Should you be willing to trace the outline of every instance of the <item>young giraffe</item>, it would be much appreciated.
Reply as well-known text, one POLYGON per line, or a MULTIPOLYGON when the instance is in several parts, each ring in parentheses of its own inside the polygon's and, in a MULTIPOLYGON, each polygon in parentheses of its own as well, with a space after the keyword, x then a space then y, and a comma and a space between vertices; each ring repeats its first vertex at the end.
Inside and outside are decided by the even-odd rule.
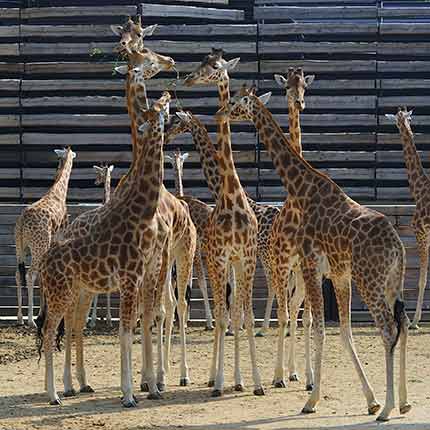
MULTIPOLYGON (((247 195, 247 201, 253 210, 258 222, 257 249, 257 254, 263 266, 264 270, 269 294, 266 306, 264 321, 261 330, 255 335, 260 337, 263 336, 270 324, 271 311, 273 304, 274 292, 271 286, 270 245, 270 234, 272 223, 280 211, 277 207, 269 205, 259 205, 247 195)), ((214 49, 207 55, 197 70, 187 76, 184 83, 189 86, 200 84, 217 84, 219 92, 220 104, 221 107, 223 102, 221 96, 223 82, 217 80, 223 76, 220 66, 232 70, 237 64, 239 59, 235 59, 228 62, 223 58, 224 52, 222 49, 214 49)), ((215 197, 220 187, 220 181, 218 173, 218 166, 213 154, 214 150, 213 145, 208 134, 200 132, 195 139, 193 133, 193 139, 199 151, 201 161, 209 187, 215 197)))
POLYGON ((273 225, 274 247, 284 250, 282 256, 274 253, 274 263, 278 268, 273 278, 274 286, 284 284, 290 272, 293 258, 298 254, 306 287, 306 295, 311 303, 314 320, 314 332, 316 347, 315 384, 311 395, 303 410, 304 414, 314 412, 320 397, 321 367, 324 339, 324 318, 319 259, 327 258, 330 268, 330 277, 333 282, 338 303, 342 338, 352 358, 362 384, 368 404, 368 412, 374 414, 380 407, 368 382, 354 349, 350 324, 351 278, 355 281, 359 291, 380 330, 385 348, 386 364, 386 404, 377 420, 388 420, 394 406, 394 384, 393 371, 395 346, 400 337, 400 413, 406 413, 412 408, 407 401, 406 372, 406 357, 408 322, 403 300, 403 282, 405 267, 405 250, 397 232, 384 215, 360 205, 347 196, 331 179, 310 166, 292 147, 270 112, 256 95, 249 91, 229 107, 229 117, 233 120, 248 120, 254 123, 261 139, 268 151, 288 193, 289 210, 282 209, 279 225, 273 225), (290 250, 290 261, 286 260, 286 250, 290 250))
MULTIPOLYGON (((213 357, 210 375, 209 386, 215 385, 211 396, 222 396, 224 385, 224 338, 228 320, 225 297, 229 265, 233 265, 237 286, 234 295, 232 318, 235 348, 235 390, 243 391, 243 382, 240 371, 239 331, 241 323, 242 309, 244 313, 244 321, 248 337, 253 374, 255 395, 264 395, 256 360, 256 352, 254 336, 254 319, 252 305, 252 293, 257 253, 257 242, 258 226, 256 217, 248 201, 235 168, 231 146, 231 137, 229 119, 223 115, 217 115, 217 142, 215 154, 220 182, 215 209, 210 218, 208 230, 209 234, 207 258, 209 276, 213 290, 216 324, 213 357)), ((228 70, 234 68, 238 62, 239 58, 226 62, 219 53, 206 57, 199 69, 184 80, 186 85, 204 84, 216 82, 218 86, 220 107, 226 106, 229 102, 230 94, 228 70)))
POLYGON ((74 310, 82 289, 95 293, 105 293, 118 288, 120 293, 121 390, 123 394, 122 403, 125 407, 136 406, 132 384, 132 359, 131 355, 132 331, 136 321, 139 289, 144 289, 143 304, 145 318, 145 347, 147 372, 153 377, 148 380, 152 392, 158 392, 155 381, 152 359, 152 344, 149 331, 154 307, 155 285, 150 283, 143 283, 145 273, 156 249, 156 239, 158 235, 157 210, 160 203, 161 186, 163 179, 163 163, 164 109, 170 100, 170 95, 166 93, 150 110, 140 114, 150 122, 145 133, 135 133, 136 156, 127 175, 109 203, 103 206, 103 214, 92 227, 87 235, 66 241, 51 248, 46 255, 41 265, 41 284, 47 305, 42 319, 41 330, 46 367, 46 383, 51 404, 61 404, 55 389, 53 361, 53 347, 56 330, 62 318, 65 317, 66 327, 66 344, 71 341, 71 327, 74 310))
MULTIPOLYGON (((180 198, 186 201, 189 208, 191 217, 198 233, 196 247, 197 253, 196 251, 193 264, 193 268, 196 268, 199 283, 199 287, 202 293, 204 302, 206 319, 206 330, 213 330, 213 324, 212 315, 210 307, 207 286, 202 264, 201 247, 201 243, 202 237, 196 224, 194 213, 197 212, 199 221, 198 224, 201 225, 202 214, 204 217, 204 225, 207 226, 208 216, 213 209, 198 200, 188 196, 184 196, 182 179, 183 173, 183 167, 184 161, 188 158, 189 154, 187 153, 182 154, 178 149, 172 156, 167 155, 165 158, 171 163, 174 171, 175 179, 175 195, 180 198), (206 211, 202 212, 202 205, 209 207, 209 212, 206 211), (203 277, 203 283, 201 280, 203 277)), ((166 143, 168 143, 172 136, 169 129, 166 134, 166 143)))
MULTIPOLYGON (((100 167, 98 166, 93 166, 96 173, 96 177, 95 184, 98 185, 104 184, 104 193, 103 204, 105 204, 110 200, 111 188, 111 174, 115 166, 112 166, 105 165, 100 167)), ((97 318, 97 314, 98 294, 93 299, 91 319, 89 323, 89 327, 93 329, 96 325, 97 318)), ((107 295, 106 315, 106 320, 108 327, 112 327, 111 302, 111 294, 109 293, 107 295)))
MULTIPOLYGON (((93 292, 82 291, 80 299, 74 312, 73 334, 75 341, 77 361, 76 366, 76 373, 80 388, 80 392, 93 392, 92 387, 88 384, 84 364, 83 341, 83 332, 92 300, 94 296, 93 292)), ((173 59, 158 54, 146 48, 143 53, 132 53, 133 61, 140 70, 143 80, 141 84, 150 79, 161 71, 170 70, 174 64, 173 59)), ((103 206, 86 212, 77 217, 68 227, 63 235, 64 240, 75 239, 85 236, 89 233, 93 226, 100 222, 106 212, 106 208, 104 204, 103 206)), ((71 343, 66 342, 65 347, 64 390, 65 396, 71 396, 75 395, 71 377, 71 343)), ((157 240, 161 247, 165 243, 164 230, 168 228, 157 212, 159 225, 158 227, 160 236, 157 240)), ((150 279, 147 282, 157 283, 157 277, 156 273, 160 271, 157 267, 158 262, 151 263, 154 268, 152 274, 146 276, 150 279)), ((144 110, 148 104, 146 98, 146 91, 144 90, 139 93, 139 104, 144 110)), ((158 377, 162 381, 165 370, 162 358, 159 362, 158 377)), ((164 307, 159 309, 157 316, 158 320, 164 322, 164 307)), ((113 195, 121 196, 123 189, 119 184, 113 195)), ((151 392, 150 397, 159 398, 159 392, 151 392)), ((126 94, 129 93, 130 80, 127 80, 126 94)), ((154 261, 159 257, 161 249, 154 256, 154 261)), ((142 339, 142 349, 145 347, 142 339)), ((157 335, 160 343, 160 335, 157 335)), ((160 299, 157 294, 158 303, 160 299)))
MULTIPOLYGON (((56 235, 67 223, 67 211, 66 202, 68 187, 73 161, 76 154, 70 150, 54 150, 60 160, 54 183, 47 193, 39 200, 26 208, 16 220, 15 233, 17 268, 16 274, 18 305, 18 324, 23 324, 22 301, 22 286, 26 286, 28 278, 28 318, 27 323, 31 328, 36 326, 33 319, 33 288, 36 281, 41 259, 51 245, 56 235), (31 254, 31 264, 26 279, 25 256, 28 248, 31 254)), ((43 299, 40 294, 41 308, 43 299)))
POLYGON ((430 239, 430 180, 424 170, 418 153, 414 143, 413 133, 410 125, 412 112, 403 111, 399 108, 397 115, 385 115, 395 121, 400 133, 403 146, 403 150, 405 162, 408 174, 409 187, 416 204, 416 208, 411 223, 415 233, 420 259, 419 294, 414 318, 411 324, 410 328, 417 329, 421 316, 425 290, 427 281, 430 239))

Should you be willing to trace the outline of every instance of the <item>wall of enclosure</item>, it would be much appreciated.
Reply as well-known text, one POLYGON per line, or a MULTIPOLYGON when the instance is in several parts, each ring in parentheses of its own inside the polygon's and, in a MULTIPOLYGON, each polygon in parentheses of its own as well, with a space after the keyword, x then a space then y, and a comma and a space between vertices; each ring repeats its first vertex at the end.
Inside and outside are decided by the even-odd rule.
MULTIPOLYGON (((101 201, 102 190, 95 188, 92 165, 104 162, 115 164, 114 183, 127 170, 131 158, 128 115, 125 107, 123 78, 112 73, 119 60, 113 50, 117 42, 108 25, 122 23, 127 16, 142 13, 145 24, 159 23, 159 29, 146 42, 147 46, 176 60, 181 76, 192 70, 212 47, 222 47, 230 58, 241 56, 241 61, 232 75, 233 92, 245 81, 256 83, 261 90, 274 92, 269 104, 287 133, 288 119, 285 97, 273 80, 273 73, 285 73, 288 67, 302 65, 306 73, 317 77, 305 96, 307 107, 302 116, 304 155, 314 166, 326 172, 353 197, 364 203, 383 205, 385 213, 394 214, 408 249, 407 299, 409 307, 413 307, 418 270, 418 258, 411 232, 406 227, 412 208, 391 207, 390 204, 411 203, 398 132, 383 116, 404 104, 414 108, 414 130, 424 166, 429 168, 427 140, 430 129, 430 3, 425 1, 327 0, 204 0, 172 1, 90 0, 85 2, 60 0, 2 1, 0 8, 0 202, 6 204, 0 208, 0 314, 8 314, 15 302, 13 225, 22 205, 38 199, 51 184, 56 162, 52 148, 70 144, 78 154, 71 180, 69 198, 71 203, 101 201)), ((242 183, 250 194, 259 201, 283 201, 285 194, 270 160, 250 124, 233 125, 233 146, 236 164, 242 183)), ((176 88, 182 106, 201 116, 214 137, 215 128, 212 116, 218 107, 216 87, 185 88, 179 83, 176 88)), ((185 192, 208 201, 209 195, 200 167, 199 158, 189 136, 183 136, 167 148, 167 152, 179 147, 190 154, 184 169, 185 192)), ((154 98, 164 89, 173 87, 175 74, 161 74, 148 84, 149 95, 154 98)), ((256 314, 261 317, 265 283, 260 270, 256 278, 256 314)), ((356 320, 369 317, 356 296, 354 306, 356 320)), ((200 317, 199 292, 195 291, 194 317, 200 317)), ((172 170, 166 165, 166 185, 173 187, 172 170)), ((427 294, 426 309, 430 304, 430 298, 427 294)))

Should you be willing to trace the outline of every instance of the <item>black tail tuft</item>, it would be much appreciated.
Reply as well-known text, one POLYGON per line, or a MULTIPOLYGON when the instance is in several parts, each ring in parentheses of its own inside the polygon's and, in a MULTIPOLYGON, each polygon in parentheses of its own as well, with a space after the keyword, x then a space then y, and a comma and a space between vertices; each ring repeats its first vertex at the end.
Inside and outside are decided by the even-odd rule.
POLYGON ((65 332, 65 322, 63 317, 57 329, 56 342, 56 346, 58 351, 61 351, 61 342, 64 336, 65 332))
POLYGON ((227 282, 226 289, 226 298, 227 310, 229 310, 231 306, 230 299, 232 291, 232 288, 229 282, 227 282))
POLYGON ((38 361, 40 362, 42 349, 43 345, 43 332, 44 324, 46 319, 47 311, 47 306, 46 301, 45 299, 43 307, 35 322, 37 327, 37 335, 36 344, 38 352, 39 357, 38 361))
POLYGON ((27 287, 26 282, 26 271, 25 264, 26 263, 22 262, 18 264, 18 269, 20 276, 21 280, 21 284, 23 287, 27 287))
POLYGON ((405 305, 403 301, 399 299, 396 299, 394 306, 394 318, 397 324, 397 333, 395 341, 392 346, 391 351, 392 352, 393 352, 398 342, 400 335, 401 331, 403 328, 403 322, 406 314, 405 313, 405 305))

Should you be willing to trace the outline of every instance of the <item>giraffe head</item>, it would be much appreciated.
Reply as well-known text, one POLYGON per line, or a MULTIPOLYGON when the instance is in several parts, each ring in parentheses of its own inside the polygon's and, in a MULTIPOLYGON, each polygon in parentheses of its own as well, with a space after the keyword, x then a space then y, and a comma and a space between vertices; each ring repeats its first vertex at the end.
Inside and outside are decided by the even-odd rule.
POLYGON ((186 153, 182 154, 178 147, 178 149, 171 155, 167 155, 166 154, 165 159, 170 162, 174 170, 178 175, 178 176, 182 178, 183 172, 183 165, 185 161, 189 156, 189 153, 186 153))
POLYGON ((174 115, 172 119, 166 134, 165 140, 167 144, 174 140, 176 136, 190 132, 192 127, 192 118, 193 118, 191 113, 187 111, 177 111, 175 117, 174 115))
POLYGON ((110 177, 112 170, 113 172, 114 166, 112 165, 108 166, 107 163, 106 165, 98 166, 94 165, 93 167, 95 171, 96 175, 95 183, 96 185, 100 185, 105 183, 108 177, 110 177))
POLYGON ((140 14, 137 18, 136 23, 129 17, 126 23, 123 26, 113 25, 110 27, 114 34, 118 35, 121 38, 117 49, 119 53, 125 53, 130 54, 133 52, 140 51, 143 47, 143 39, 148 36, 151 36, 157 27, 157 25, 152 25, 145 28, 142 27, 140 14))
POLYGON ((164 134, 164 127, 166 120, 166 116, 168 117, 169 113, 169 109, 171 98, 170 92, 165 91, 160 98, 153 103, 149 110, 142 112, 142 117, 144 122, 139 128, 139 133, 145 133, 149 129, 156 129, 154 134, 159 133, 164 134))
POLYGON ((287 74, 287 78, 278 74, 274 74, 275 80, 280 87, 286 89, 286 95, 288 103, 293 103, 295 108, 299 110, 299 111, 303 111, 305 107, 305 103, 304 96, 306 88, 311 85, 315 77, 314 75, 310 75, 304 76, 303 69, 299 68, 293 69, 295 68, 290 67, 287 74))
POLYGON ((240 59, 239 57, 228 61, 223 58, 224 52, 222 49, 218 49, 212 48, 211 53, 206 56, 196 70, 186 76, 184 82, 185 86, 192 86, 202 84, 204 85, 209 84, 217 84, 224 81, 228 78, 228 72, 236 67, 240 59))
POLYGON ((412 110, 408 112, 406 107, 403 108, 403 110, 400 106, 396 115, 392 114, 386 114, 385 116, 391 120, 396 123, 397 127, 400 129, 403 127, 412 132, 411 127, 412 114, 412 110))
POLYGON ((259 105, 266 105, 271 97, 271 91, 260 96, 256 96, 256 89, 254 86, 249 88, 244 84, 239 91, 231 98, 229 105, 226 109, 221 109, 216 114, 227 115, 231 121, 252 121, 257 111, 259 105))

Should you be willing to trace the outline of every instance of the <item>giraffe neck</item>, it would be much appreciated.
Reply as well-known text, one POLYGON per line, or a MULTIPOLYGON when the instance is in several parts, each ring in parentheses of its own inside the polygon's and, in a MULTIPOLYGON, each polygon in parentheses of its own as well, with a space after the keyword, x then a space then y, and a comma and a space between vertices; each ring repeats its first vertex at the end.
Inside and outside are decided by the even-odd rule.
POLYGON ((174 166, 175 182, 175 195, 182 197, 184 196, 183 187, 182 176, 178 167, 175 162, 174 166))
POLYGON ((229 78, 227 74, 223 79, 219 80, 217 84, 218 88, 219 100, 219 107, 222 108, 228 104, 230 100, 230 99, 229 78))
POLYGON ((195 117, 191 130, 193 142, 199 153, 202 169, 213 198, 216 200, 220 189, 220 181, 218 164, 215 158, 215 149, 205 126, 195 117))
POLYGON ((399 128, 402 142, 404 157, 408 175, 409 188, 415 200, 419 198, 422 192, 421 186, 422 180, 427 178, 414 142, 413 131, 402 124, 399 128))
POLYGON ((104 185, 104 199, 103 204, 104 204, 108 203, 110 199, 111 189, 111 173, 109 169, 108 170, 106 174, 104 185))
POLYGON ((284 186, 288 193, 288 196, 296 200, 303 208, 308 198, 312 198, 317 191, 314 185, 322 180, 327 182, 332 186, 338 188, 334 182, 311 167, 291 145, 289 140, 285 135, 271 113, 258 98, 254 98, 253 121, 258 132, 260 139, 263 143, 270 154, 276 170, 279 175, 284 186))
POLYGON ((302 154, 301 134, 300 119, 300 111, 296 108, 295 103, 289 96, 288 98, 288 113, 289 127, 290 143, 301 156, 302 154))
POLYGON ((66 202, 69 181, 71 173, 73 163, 73 159, 69 154, 67 158, 63 163, 61 168, 57 175, 55 182, 51 188, 48 193, 50 197, 54 197, 62 202, 66 202))

